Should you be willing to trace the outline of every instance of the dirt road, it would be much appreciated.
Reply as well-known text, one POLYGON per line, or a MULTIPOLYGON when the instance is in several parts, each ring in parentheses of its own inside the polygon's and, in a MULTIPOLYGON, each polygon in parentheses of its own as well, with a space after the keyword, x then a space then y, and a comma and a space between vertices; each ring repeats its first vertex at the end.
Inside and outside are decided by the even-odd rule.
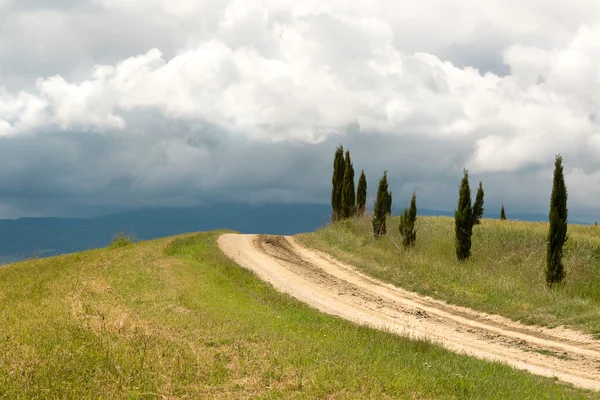
POLYGON ((503 362, 516 368, 526 370, 536 374, 556 378, 582 388, 600 390, 600 342, 587 335, 561 328, 550 329, 523 325, 498 316, 485 314, 461 307, 455 306, 404 290, 369 277, 323 253, 302 247, 291 237, 252 235, 224 234, 219 239, 219 247, 238 264, 253 271, 276 288, 326 313, 338 316, 357 323, 391 331, 401 335, 428 340, 439 344, 451 350, 484 359, 503 362))

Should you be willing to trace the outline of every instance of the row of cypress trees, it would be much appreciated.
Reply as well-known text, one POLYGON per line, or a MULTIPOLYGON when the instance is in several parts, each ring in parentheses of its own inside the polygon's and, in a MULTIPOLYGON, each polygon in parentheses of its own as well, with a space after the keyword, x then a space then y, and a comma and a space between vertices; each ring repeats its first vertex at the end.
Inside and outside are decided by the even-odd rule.
MULTIPOLYGON (((568 216, 567 201, 568 194, 565 182, 561 155, 556 155, 549 215, 549 230, 547 239, 546 266, 545 272, 547 285, 551 288, 555 284, 561 282, 565 276, 564 266, 562 262, 563 246, 567 239, 567 220, 568 216)), ((471 199, 468 178, 468 171, 464 170, 464 175, 460 186, 458 208, 455 213, 456 255, 459 260, 466 260, 470 255, 472 229, 474 224, 478 224, 483 214, 483 192, 482 185, 480 181, 475 204, 471 208, 471 199)), ((506 214, 502 203, 500 215, 501 220, 506 220, 506 214)))
MULTIPOLYGON (((344 152, 343 146, 339 145, 335 151, 333 166, 331 202, 332 208, 332 222, 359 215, 363 215, 366 210, 367 184, 366 177, 362 169, 356 193, 354 191, 354 170, 349 151, 344 152)), ((387 215, 391 214, 392 194, 388 189, 387 176, 387 170, 384 174, 379 183, 372 222, 374 235, 377 237, 387 235, 386 219, 387 215)), ((399 229, 405 246, 409 247, 413 245, 416 239, 415 224, 417 211, 416 206, 416 196, 414 192, 410 205, 404 212, 399 229)))
MULTIPOLYGON (((550 224, 547 244, 546 281, 549 287, 563 280, 565 276, 564 267, 562 263, 563 246, 567 238, 567 191, 565 183, 561 155, 556 155, 549 218, 550 224)), ((365 213, 366 207, 367 184, 364 169, 359 179, 356 195, 354 189, 354 170, 349 151, 344 154, 343 146, 339 145, 335 152, 332 182, 332 221, 336 221, 365 213)), ((455 212, 455 247, 457 259, 461 261, 467 260, 471 254, 473 226, 480 223, 484 210, 484 193, 482 184, 480 180, 474 204, 472 203, 468 172, 465 168, 459 190, 458 206, 455 212)), ((386 216, 391 213, 392 193, 388 189, 387 172, 385 170, 378 187, 372 222, 375 237, 387 235, 386 216)), ((417 215, 416 200, 416 193, 413 193, 409 206, 400 217, 399 229, 404 247, 412 247, 416 240, 415 224, 417 215)), ((500 220, 507 220, 503 203, 500 212, 500 220)))
POLYGON ((365 211, 366 207, 367 185, 366 178, 363 170, 359 179, 357 191, 355 193, 354 180, 355 174, 349 151, 346 151, 345 156, 343 146, 339 145, 335 153, 333 167, 331 205, 332 203, 332 222, 343 219, 349 218, 357 214, 362 215, 365 211))
MULTIPOLYGON (((386 235, 387 231, 386 224, 386 219, 387 215, 391 214, 392 194, 388 189, 387 176, 387 171, 384 171, 384 174, 379 183, 377 195, 374 207, 374 214, 372 222, 374 235, 378 237, 386 235)), ((400 218, 399 232, 402 238, 402 242, 405 247, 412 247, 416 239, 416 233, 415 226, 417 213, 416 202, 416 193, 413 192, 409 207, 405 209, 403 214, 400 218)))

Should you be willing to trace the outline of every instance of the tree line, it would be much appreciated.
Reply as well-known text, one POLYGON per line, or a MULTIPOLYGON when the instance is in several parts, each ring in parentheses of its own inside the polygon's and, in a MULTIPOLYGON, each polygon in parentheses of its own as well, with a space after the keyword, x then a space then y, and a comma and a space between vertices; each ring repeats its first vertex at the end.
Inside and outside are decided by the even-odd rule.
MULTIPOLYGON (((556 155, 549 216, 549 230, 547 242, 546 281, 549 287, 562 281, 565 276, 564 267, 562 263, 563 246, 567 238, 567 194, 561 156, 556 155)), ((367 179, 362 169, 356 191, 354 184, 355 173, 349 150, 344 153, 343 145, 339 145, 334 153, 331 202, 332 208, 332 222, 366 214, 367 188, 367 179)), ((468 171, 464 168, 459 190, 458 202, 454 217, 455 225, 455 247, 457 260, 466 261, 471 255, 473 226, 480 224, 484 210, 484 189, 480 180, 474 202, 472 202, 468 171)), ((388 190, 387 171, 384 172, 379 184, 373 210, 372 223, 375 239, 387 235, 386 219, 391 214, 392 192, 388 190)), ((399 232, 404 247, 409 248, 414 246, 417 237, 416 228, 417 211, 416 200, 416 192, 413 192, 409 205, 400 216, 399 232)), ((500 211, 500 220, 507 220, 503 202, 500 211)))

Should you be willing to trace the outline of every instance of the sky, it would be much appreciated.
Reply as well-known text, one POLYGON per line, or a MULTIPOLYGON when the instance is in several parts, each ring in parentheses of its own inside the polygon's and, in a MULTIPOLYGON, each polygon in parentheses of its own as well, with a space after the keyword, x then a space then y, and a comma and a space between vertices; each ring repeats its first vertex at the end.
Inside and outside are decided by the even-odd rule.
POLYGON ((137 207, 193 206, 224 201, 251 203, 329 203, 333 154, 340 143, 351 152, 357 178, 364 168, 372 197, 382 174, 386 169, 396 208, 408 203, 414 190, 420 207, 443 210, 455 209, 463 167, 469 170, 473 190, 480 179, 486 194, 486 211, 493 212, 503 201, 510 218, 510 211, 547 213, 555 154, 563 155, 571 217, 600 218, 600 4, 595 0, 454 0, 388 1, 368 0, 274 1, 242 0, 0 0, 0 218, 31 216, 88 216, 137 207))

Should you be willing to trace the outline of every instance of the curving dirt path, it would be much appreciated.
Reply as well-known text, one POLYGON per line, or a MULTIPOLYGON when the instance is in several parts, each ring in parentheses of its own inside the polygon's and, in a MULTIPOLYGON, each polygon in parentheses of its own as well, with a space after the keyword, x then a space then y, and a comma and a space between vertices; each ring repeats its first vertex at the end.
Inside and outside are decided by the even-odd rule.
POLYGON ((240 265, 255 272, 258 276, 278 289, 324 312, 355 322, 414 338, 425 339, 439 344, 451 350, 488 360, 498 361, 535 374, 556 378, 582 388, 600 390, 600 342, 587 335, 561 328, 551 329, 524 325, 499 316, 491 315, 452 305, 407 291, 369 277, 323 253, 302 247, 291 237, 256 235, 223 234, 217 241, 223 252, 240 265))

